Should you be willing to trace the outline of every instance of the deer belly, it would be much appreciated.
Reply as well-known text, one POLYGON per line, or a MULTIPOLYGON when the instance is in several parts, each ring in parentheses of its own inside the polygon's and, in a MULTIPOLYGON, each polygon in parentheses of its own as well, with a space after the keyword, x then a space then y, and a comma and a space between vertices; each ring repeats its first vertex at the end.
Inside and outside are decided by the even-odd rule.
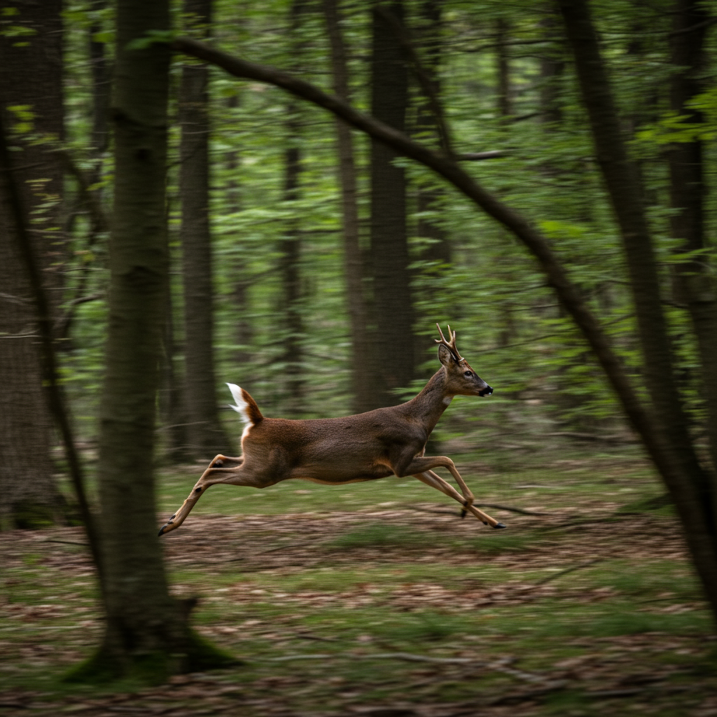
POLYGON ((324 466, 303 466, 291 477, 323 484, 342 484, 375 480, 393 475, 393 471, 385 465, 377 465, 358 468, 348 466, 338 466, 331 468, 324 466))

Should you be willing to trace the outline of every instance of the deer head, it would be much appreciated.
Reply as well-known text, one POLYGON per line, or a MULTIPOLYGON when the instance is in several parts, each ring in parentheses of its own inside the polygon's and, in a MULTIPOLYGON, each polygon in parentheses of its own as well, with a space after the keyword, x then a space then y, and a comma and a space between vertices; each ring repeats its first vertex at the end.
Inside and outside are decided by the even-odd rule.
POLYGON ((441 338, 434 341, 439 344, 438 351, 438 356, 445 369, 446 375, 446 381, 444 392, 448 395, 470 395, 487 396, 492 394, 493 390, 488 384, 479 377, 464 358, 460 356, 456 346, 456 331, 451 332, 450 326, 448 326, 450 341, 446 340, 439 325, 436 324, 441 338))

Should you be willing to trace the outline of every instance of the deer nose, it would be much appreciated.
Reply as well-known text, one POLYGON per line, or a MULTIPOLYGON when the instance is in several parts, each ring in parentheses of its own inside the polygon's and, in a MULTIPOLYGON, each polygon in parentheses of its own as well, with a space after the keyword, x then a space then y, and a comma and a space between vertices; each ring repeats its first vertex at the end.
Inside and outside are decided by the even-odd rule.
POLYGON ((491 395, 493 393, 493 389, 490 385, 486 385, 486 387, 480 391, 479 391, 478 395, 482 397, 485 396, 491 395))

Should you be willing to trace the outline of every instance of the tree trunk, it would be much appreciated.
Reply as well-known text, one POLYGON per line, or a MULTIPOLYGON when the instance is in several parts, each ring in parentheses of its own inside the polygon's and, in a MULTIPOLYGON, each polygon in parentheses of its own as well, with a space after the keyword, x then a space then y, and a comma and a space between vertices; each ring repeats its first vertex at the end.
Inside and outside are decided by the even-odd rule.
POLYGON ((496 55, 497 85, 497 113, 506 125, 512 113, 512 101, 510 89, 510 67, 508 49, 509 26, 508 22, 503 16, 495 21, 495 31, 497 51, 496 55))
POLYGON ((106 350, 106 371, 101 405, 100 442, 98 475, 101 506, 101 532, 106 580, 107 612, 103 642, 98 655, 76 674, 76 679, 109 678, 125 675, 156 682, 177 671, 196 669, 201 662, 201 652, 187 625, 187 612, 169 593, 160 546, 157 540, 153 467, 155 432, 155 416, 168 278, 168 251, 165 204, 169 46, 157 42, 139 49, 127 46, 152 31, 169 31, 169 0, 120 0, 117 5, 116 76, 112 115, 115 129, 115 175, 114 218, 110 244, 109 323, 106 350))
MULTIPOLYGON (((210 458, 217 453, 227 451, 229 443, 219 418, 216 389, 214 349, 214 303, 212 247, 209 211, 209 161, 208 68, 204 65, 191 64, 183 66, 179 102, 179 119, 182 130, 181 144, 180 193, 182 212, 180 235, 183 259, 185 338, 185 394, 188 442, 188 454, 194 458, 210 458)), ((205 35, 211 19, 211 0, 184 0, 184 11, 190 18, 190 25, 200 24, 205 35)))
MULTIPOLYGON (((373 301, 377 327, 376 343, 378 375, 381 380, 382 405, 394 405, 401 401, 395 390, 408 386, 415 376, 415 346, 413 334, 414 313, 411 294, 406 216, 406 182, 404 169, 395 164, 396 151, 372 138, 370 158, 371 204, 371 261, 373 301)), ((395 24, 403 25, 403 7, 401 1, 391 1, 372 11, 371 98, 372 116, 403 133, 408 99, 408 76, 399 40, 396 35, 395 24)))
MULTIPOLYGON (((252 347, 255 333, 250 316, 251 312, 250 279, 244 262, 240 257, 233 265, 232 272, 235 277, 232 298, 236 315, 234 332, 233 336, 235 345, 231 358, 232 382, 237 382, 243 385, 253 382, 254 372, 252 347)), ((224 156, 228 173, 225 189, 225 200, 230 215, 242 211, 241 189, 236 175, 239 169, 241 157, 239 151, 235 146, 225 152, 224 156)), ((236 92, 227 98, 226 106, 231 116, 239 106, 240 95, 236 92)))
MULTIPOLYGON (((440 96, 440 63, 443 46, 442 31, 442 3, 438 0, 424 0, 420 6, 420 18, 422 25, 418 35, 418 44, 423 50, 423 69, 427 75, 426 80, 430 85, 430 97, 424 91, 418 100, 416 110, 416 134, 438 137, 440 143, 438 120, 435 114, 435 102, 440 96)), ((419 237, 430 240, 430 244, 422 251, 422 258, 434 262, 440 267, 449 268, 452 261, 451 242, 444 228, 434 215, 440 216, 443 204, 444 188, 431 183, 431 186, 419 186, 417 197, 418 224, 417 233, 419 237)))
MULTIPOLYGON (((27 216, 32 218, 29 231, 53 315, 59 303, 62 278, 60 271, 64 256, 64 238, 59 233, 63 172, 59 155, 47 149, 53 145, 32 141, 37 136, 57 140, 63 138, 62 81, 62 0, 47 0, 41 3, 19 3, 11 23, 30 31, 21 40, 0 32, 0 110, 8 130, 16 129, 11 141, 18 151, 14 153, 15 178, 27 216)), ((38 340, 34 330, 36 321, 28 278, 11 240, 12 222, 8 202, 0 204, 0 385, 0 527, 35 527, 61 520, 61 502, 53 479, 51 421, 42 387, 38 340)))
MULTIPOLYGON (((352 413, 358 413, 370 410, 380 404, 376 368, 372 363, 373 355, 371 349, 368 324, 368 316, 364 288, 364 274, 360 240, 357 175, 351 130, 347 124, 337 119, 336 126, 342 200, 344 267, 346 282, 346 301, 349 318, 352 351, 351 362, 351 375, 352 413)), ((346 101, 350 100, 348 69, 345 49, 340 27, 338 0, 324 0, 324 9, 331 48, 333 83, 335 94, 346 101)))
POLYGON ((98 181, 101 164, 101 156, 107 149, 109 145, 109 110, 111 83, 109 65, 105 51, 105 43, 96 40, 95 35, 103 30, 99 16, 106 7, 108 0, 92 0, 93 21, 89 29, 89 40, 90 62, 92 78, 92 119, 91 142, 96 161, 95 175, 92 181, 98 181))
MULTIPOLYGON (((301 239, 298 210, 290 208, 299 199, 302 170, 301 141, 302 120, 300 106, 292 99, 288 102, 284 158, 284 185, 283 200, 288 204, 291 214, 288 218, 279 247, 279 267, 282 280, 282 292, 280 310, 283 317, 283 340, 282 361, 285 365, 286 397, 285 412, 288 417, 300 417, 304 407, 303 332, 301 270, 301 239)), ((289 34, 292 48, 293 70, 300 73, 303 49, 301 34, 302 26, 302 17, 306 10, 306 0, 292 0, 290 11, 290 25, 289 34)))
MULTIPOLYGON (((687 305, 692 320, 698 347, 702 372, 702 386, 708 413, 707 426, 713 468, 717 466, 717 299, 713 268, 704 254, 696 254, 693 259, 675 264, 676 282, 675 300, 687 305)), ((691 107, 689 102, 706 90, 703 79, 705 52, 704 44, 709 16, 706 6, 696 0, 676 0, 671 38, 672 54, 671 61, 673 66, 670 89, 670 108, 686 122, 700 126, 705 120, 701 111, 691 107)), ((707 188, 704 180, 703 143, 699 136, 689 141, 677 142, 669 148, 668 159, 670 172, 671 228, 673 237, 681 241, 677 253, 700 252, 706 248, 704 228, 704 204, 707 188)), ((717 486, 712 485, 713 514, 717 517, 717 486)))
POLYGON ((627 154, 606 70, 601 59, 598 41, 586 0, 561 0, 560 5, 573 54, 582 95, 588 113, 598 161, 621 232, 637 316, 646 384, 651 400, 658 433, 655 437, 662 445, 671 469, 661 472, 681 518, 688 544, 714 614, 717 615, 717 541, 711 476, 700 464, 687 429, 687 423, 674 374, 669 335, 662 309, 657 262, 646 218, 639 176, 627 154))

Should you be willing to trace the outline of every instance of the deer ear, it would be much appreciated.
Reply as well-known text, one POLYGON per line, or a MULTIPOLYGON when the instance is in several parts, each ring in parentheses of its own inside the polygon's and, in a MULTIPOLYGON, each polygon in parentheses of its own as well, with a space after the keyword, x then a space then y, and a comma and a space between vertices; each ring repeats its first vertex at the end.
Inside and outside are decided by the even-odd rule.
POLYGON ((447 367, 453 363, 455 359, 451 351, 446 346, 442 344, 438 346, 438 357, 440 361, 443 365, 447 367))

